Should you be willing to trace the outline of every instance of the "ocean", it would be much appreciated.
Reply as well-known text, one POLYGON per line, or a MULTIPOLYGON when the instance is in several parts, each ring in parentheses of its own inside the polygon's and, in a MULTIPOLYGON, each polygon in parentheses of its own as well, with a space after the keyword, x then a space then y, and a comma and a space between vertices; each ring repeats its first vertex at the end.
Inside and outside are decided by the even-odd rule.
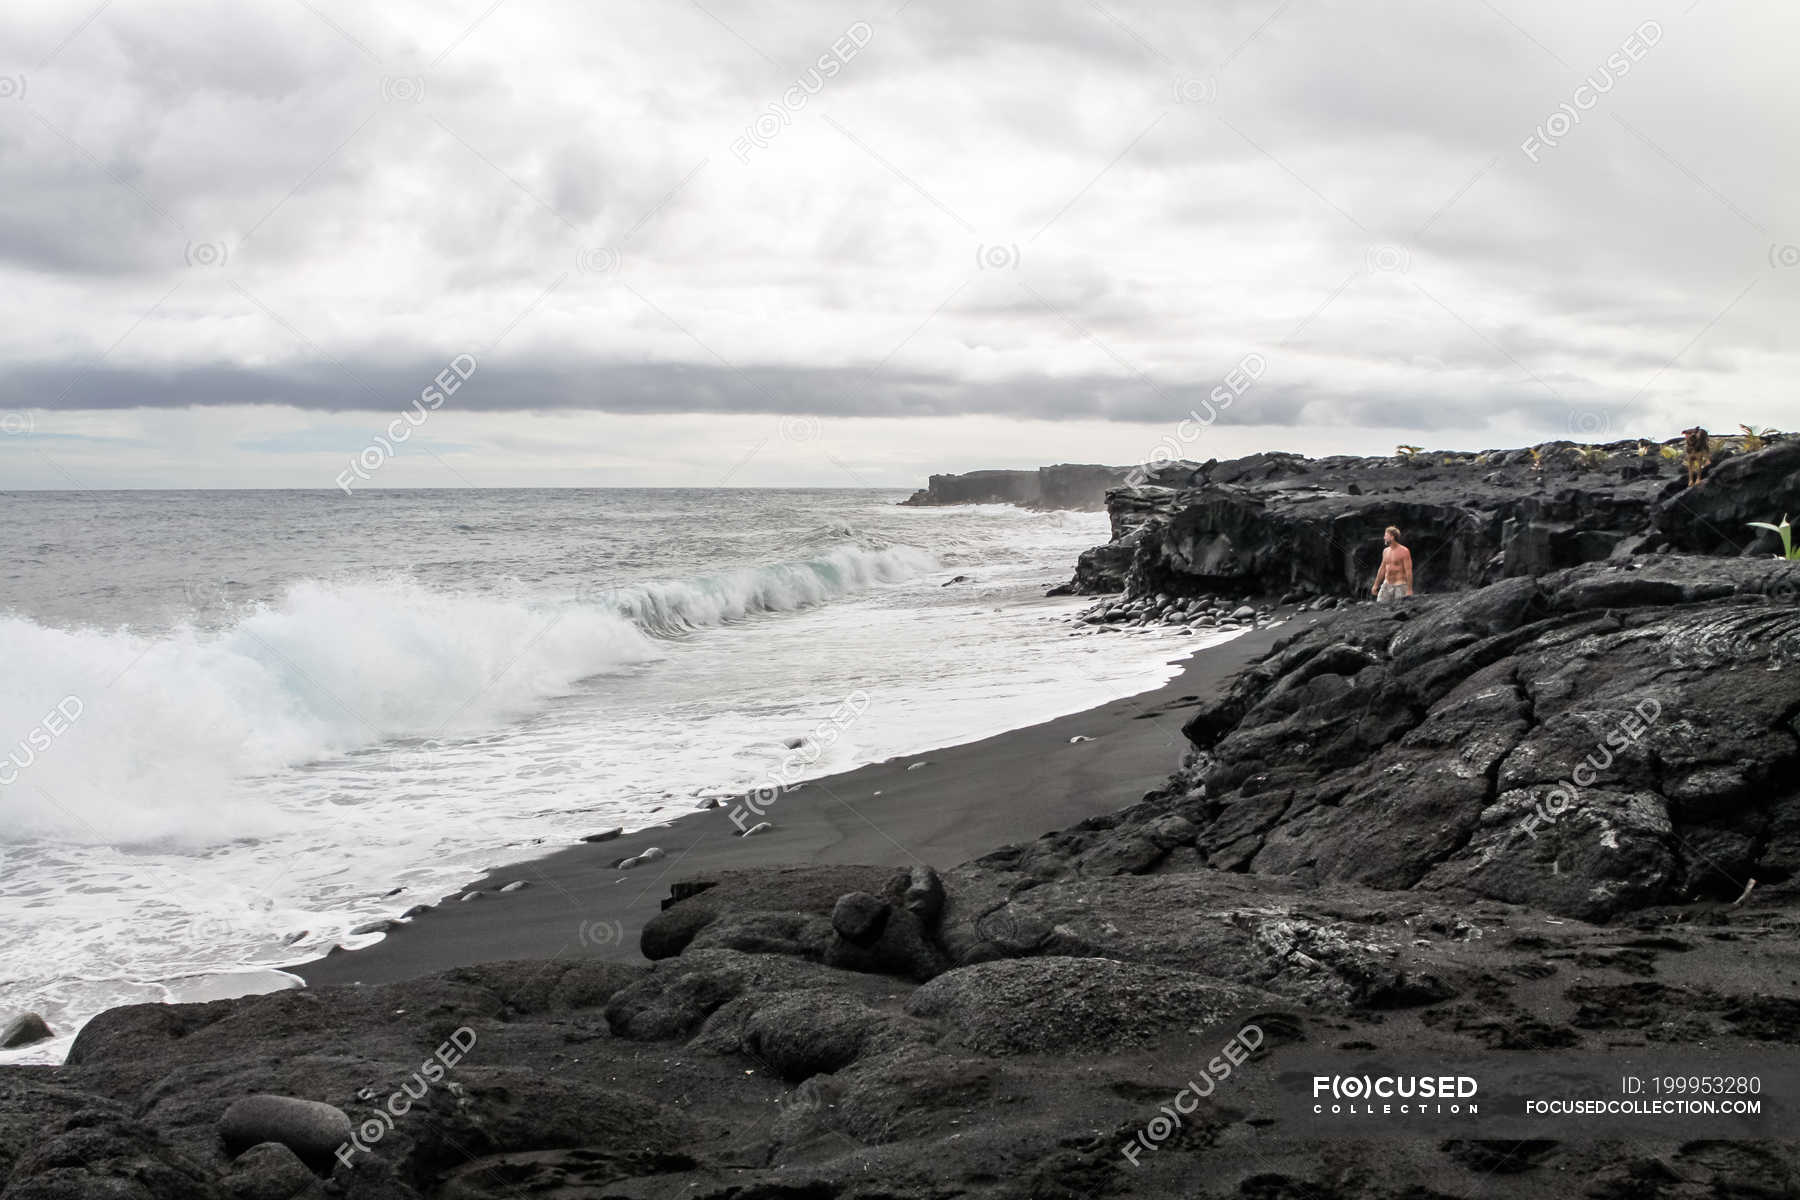
POLYGON ((1042 597, 1107 530, 1106 515, 993 507, 901 508, 899 490, 514 490, 8 493, 0 536, 0 1016, 36 1010, 60 1035, 0 1061, 60 1061, 82 1022, 111 1005, 239 995, 292 983, 278 969, 381 936, 347 931, 450 893, 488 867, 545 853, 605 827, 645 828, 694 810, 701 800, 989 736, 1156 686, 1176 674, 1170 660, 1201 642, 1155 627, 1135 636, 1076 637, 1069 618, 1084 601, 1042 597))

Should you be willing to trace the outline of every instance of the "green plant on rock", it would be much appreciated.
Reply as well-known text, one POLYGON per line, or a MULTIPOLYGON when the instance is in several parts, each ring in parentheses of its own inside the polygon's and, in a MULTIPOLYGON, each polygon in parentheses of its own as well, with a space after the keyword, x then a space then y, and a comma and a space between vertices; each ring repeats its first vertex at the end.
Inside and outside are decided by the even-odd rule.
POLYGON ((1659 453, 1662 459, 1668 461, 1676 461, 1681 458, 1683 452, 1680 446, 1673 444, 1666 444, 1661 446, 1659 453))
POLYGON ((1780 431, 1771 427, 1758 427, 1740 423, 1740 428, 1743 432, 1744 449, 1749 453, 1762 449, 1781 436, 1780 431))
POLYGON ((1595 468, 1606 462, 1610 456, 1603 448, 1595 446, 1577 448, 1576 457, 1581 466, 1588 468, 1595 468))
POLYGON ((1405 461, 1410 461, 1418 454, 1422 452, 1423 447, 1414 445, 1402 444, 1396 446, 1396 455, 1405 461))
POLYGON ((1542 471, 1544 464, 1544 458, 1540 448, 1534 447, 1528 450, 1533 470, 1542 471))
POLYGON ((1793 540, 1793 530, 1789 518, 1784 514, 1782 522, 1778 525, 1765 522, 1749 522, 1750 526, 1776 533, 1780 537, 1782 544, 1782 552, 1775 557, 1789 561, 1800 561, 1800 546, 1796 546, 1793 540))

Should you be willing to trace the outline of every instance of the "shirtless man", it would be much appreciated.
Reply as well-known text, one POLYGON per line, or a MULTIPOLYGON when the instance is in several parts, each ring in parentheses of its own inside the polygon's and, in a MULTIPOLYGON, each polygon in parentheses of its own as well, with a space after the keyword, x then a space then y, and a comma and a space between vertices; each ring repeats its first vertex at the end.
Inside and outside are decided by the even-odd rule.
POLYGON ((1399 542, 1400 530, 1390 525, 1384 532, 1385 547, 1371 592, 1379 602, 1391 602, 1411 595, 1413 591, 1413 565, 1410 550, 1399 542))

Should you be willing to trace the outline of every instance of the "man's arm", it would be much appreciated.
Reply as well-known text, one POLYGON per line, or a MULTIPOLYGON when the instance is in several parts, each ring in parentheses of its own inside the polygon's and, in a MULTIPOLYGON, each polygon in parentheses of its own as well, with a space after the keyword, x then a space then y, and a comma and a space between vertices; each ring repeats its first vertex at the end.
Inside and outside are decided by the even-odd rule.
POLYGON ((1414 591, 1413 582, 1413 561, 1409 549, 1402 551, 1406 590, 1410 594, 1414 591))
POLYGON ((1384 549, 1381 559, 1378 563, 1377 573, 1371 587, 1371 595, 1378 595, 1381 581, 1385 571, 1387 553, 1384 549))

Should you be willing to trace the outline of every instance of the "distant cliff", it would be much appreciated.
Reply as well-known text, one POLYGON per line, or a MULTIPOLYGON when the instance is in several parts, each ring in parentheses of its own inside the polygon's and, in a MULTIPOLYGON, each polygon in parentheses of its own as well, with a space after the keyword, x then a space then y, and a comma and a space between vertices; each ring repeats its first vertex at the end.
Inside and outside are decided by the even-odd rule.
POLYGON ((915 506, 1003 503, 1038 509, 1071 509, 1095 511, 1104 508, 1107 489, 1121 485, 1130 468, 1085 464, 1062 464, 1031 470, 985 470, 959 474, 937 474, 930 476, 927 488, 919 490, 901 504, 915 506))

